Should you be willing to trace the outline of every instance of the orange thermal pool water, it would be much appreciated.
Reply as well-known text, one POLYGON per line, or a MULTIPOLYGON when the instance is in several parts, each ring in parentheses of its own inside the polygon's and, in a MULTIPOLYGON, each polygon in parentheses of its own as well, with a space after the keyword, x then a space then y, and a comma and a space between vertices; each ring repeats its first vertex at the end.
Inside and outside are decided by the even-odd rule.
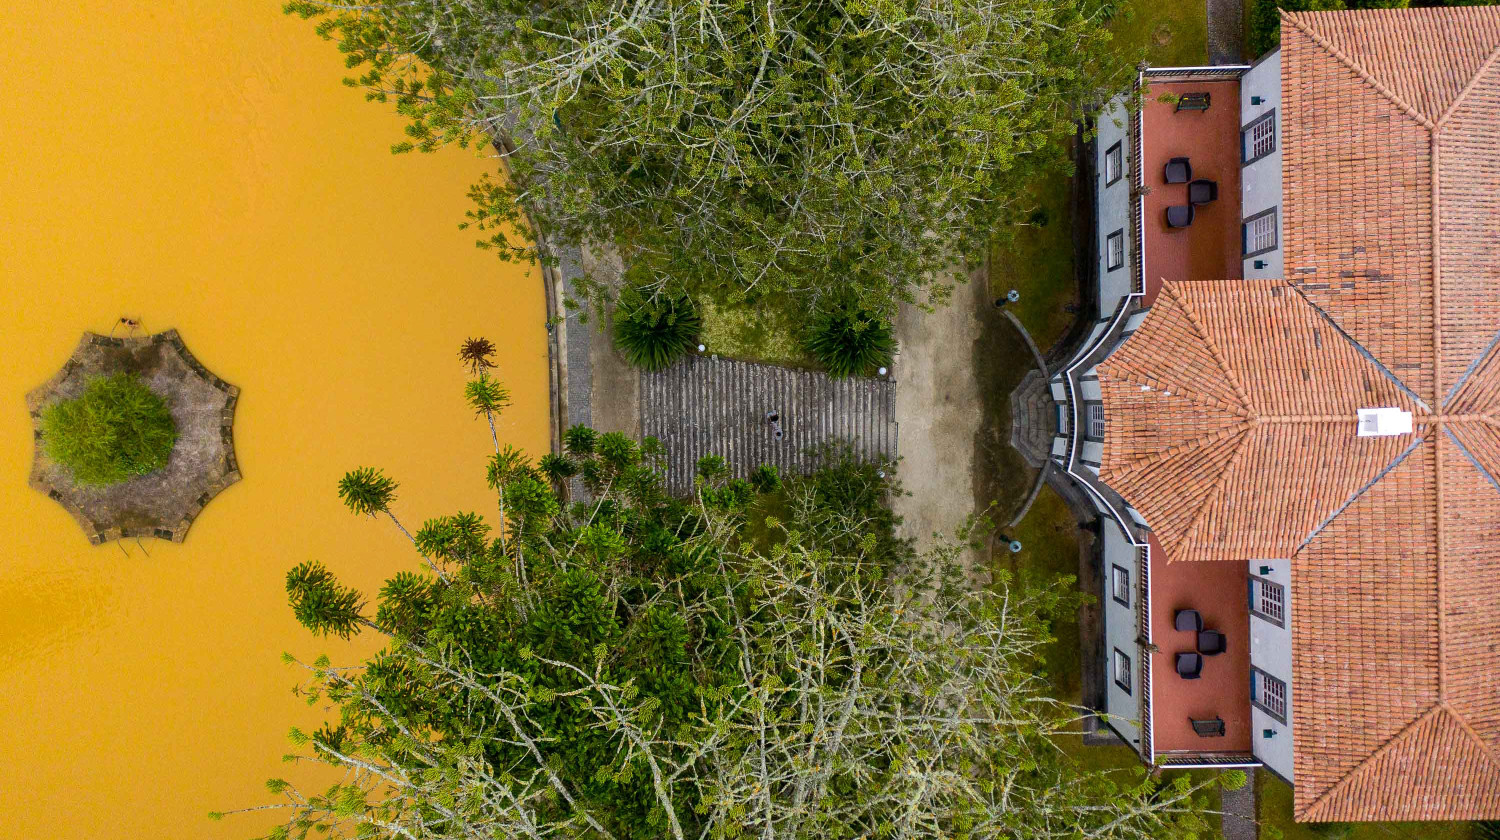
POLYGON ((8 530, 0 579, 0 837, 170 839, 251 836, 269 827, 264 815, 208 822, 206 812, 268 802, 264 778, 297 773, 280 762, 288 726, 322 718, 290 694, 298 673, 279 661, 282 651, 347 660, 366 648, 313 638, 293 622, 282 590, 285 570, 304 559, 320 559, 366 590, 416 559, 388 523, 354 519, 339 505, 334 483, 350 467, 376 464, 403 483, 396 509, 409 522, 462 509, 490 513, 494 502, 482 483, 489 432, 462 404, 458 345, 468 335, 490 337, 515 404, 502 419, 501 438, 540 456, 547 444, 547 359, 541 282, 536 270, 501 263, 456 227, 466 209, 465 186, 496 163, 459 150, 425 156, 388 154, 402 127, 394 112, 341 85, 342 59, 303 22, 280 14, 281 0, 127 2, 10 0, 0 38, 8 69, 0 107, 0 427, 0 505, 8 530), (244 479, 208 504, 182 545, 115 543, 93 548, 64 509, 26 487, 33 445, 23 395, 57 371, 85 329, 107 332, 120 316, 139 317, 150 332, 175 327, 206 367, 242 389, 235 438, 244 479))

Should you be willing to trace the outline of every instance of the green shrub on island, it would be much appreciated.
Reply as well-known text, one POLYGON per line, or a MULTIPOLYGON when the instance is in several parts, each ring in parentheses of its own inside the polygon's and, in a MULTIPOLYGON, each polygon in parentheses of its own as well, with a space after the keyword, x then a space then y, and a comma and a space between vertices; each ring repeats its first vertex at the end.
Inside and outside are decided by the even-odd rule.
POLYGON ((616 346, 633 366, 649 371, 662 370, 687 354, 697 342, 702 322, 696 307, 685 295, 656 295, 648 297, 635 287, 627 287, 620 295, 614 314, 614 337, 616 346))
POLYGON ((42 432, 46 455, 69 470, 76 483, 89 486, 109 486, 165 468, 178 436, 177 428, 164 401, 133 374, 120 373, 89 379, 81 396, 50 405, 42 414, 42 432))
POLYGON ((890 365, 896 346, 891 324, 883 318, 852 303, 844 302, 827 306, 814 314, 804 340, 805 348, 833 377, 843 378, 874 373, 877 368, 890 365))

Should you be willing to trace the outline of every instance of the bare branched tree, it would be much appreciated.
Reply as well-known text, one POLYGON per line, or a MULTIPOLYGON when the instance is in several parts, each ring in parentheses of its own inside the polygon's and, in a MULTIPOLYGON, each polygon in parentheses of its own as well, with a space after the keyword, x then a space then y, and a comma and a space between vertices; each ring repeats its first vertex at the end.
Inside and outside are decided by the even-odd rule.
POLYGON ((306 663, 305 696, 337 706, 339 718, 314 733, 294 731, 298 759, 341 768, 340 783, 318 794, 279 779, 270 784, 290 816, 274 836, 304 837, 320 831, 390 838, 855 838, 1166 838, 1191 836, 1206 825, 1201 790, 1184 777, 1167 784, 1144 773, 1106 775, 1078 767, 1055 743, 1077 723, 1078 711, 1049 698, 1040 663, 1050 638, 1045 617, 1072 601, 1060 587, 971 586, 953 544, 919 556, 893 537, 877 468, 839 459, 810 479, 760 486, 725 480, 710 458, 692 505, 659 496, 658 451, 606 434, 573 455, 595 498, 562 511, 530 467, 515 463, 499 480, 512 486, 508 539, 496 539, 470 514, 428 522, 414 538, 427 563, 440 565, 441 576, 398 575, 383 587, 375 616, 366 615, 364 599, 312 563, 287 577, 293 608, 310 628, 345 634, 358 629, 386 637, 386 649, 360 667, 338 667, 325 658, 306 663))
POLYGON ((500 141, 513 177, 476 183, 472 219, 503 256, 531 258, 530 219, 556 244, 614 243, 642 288, 707 292, 731 301, 772 294, 820 296, 836 285, 855 289, 869 308, 888 314, 898 301, 943 296, 952 259, 978 259, 995 225, 1030 207, 1025 189, 1038 172, 1056 166, 1080 106, 1123 84, 1128 67, 1110 46, 1105 24, 1114 4, 1093 0, 580 0, 294 0, 287 9, 318 20, 318 32, 337 40, 355 74, 348 80, 379 101, 394 101, 410 123, 397 151, 500 141))

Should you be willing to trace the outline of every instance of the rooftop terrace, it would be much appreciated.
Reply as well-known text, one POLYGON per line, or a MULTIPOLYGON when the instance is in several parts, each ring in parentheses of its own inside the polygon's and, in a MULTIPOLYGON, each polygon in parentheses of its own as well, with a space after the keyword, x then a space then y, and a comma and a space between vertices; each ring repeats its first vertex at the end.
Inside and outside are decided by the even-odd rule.
POLYGON ((1239 134, 1239 80, 1230 79, 1150 83, 1142 111, 1142 144, 1143 181, 1148 190, 1144 200, 1144 305, 1151 306, 1164 282, 1176 280, 1239 279, 1242 271, 1239 134), (1217 183, 1217 200, 1194 207, 1192 223, 1184 228, 1170 228, 1165 218, 1168 207, 1188 204, 1188 184, 1166 182, 1165 167, 1173 158, 1188 158, 1193 179, 1208 179, 1217 183), (1166 94, 1176 98, 1203 93, 1210 94, 1207 110, 1178 109, 1176 101, 1161 101, 1166 94))
POLYGON ((1151 540, 1151 638, 1158 649, 1152 658, 1152 688, 1153 746, 1158 755, 1179 752, 1206 753, 1250 753, 1252 746, 1248 675, 1250 666, 1249 625, 1246 583, 1247 567, 1239 562, 1172 562, 1153 536, 1151 540), (1195 633, 1174 630, 1174 613, 1187 608, 1200 612, 1204 628, 1217 630, 1226 635, 1226 652, 1204 657, 1200 679, 1184 679, 1175 673, 1176 653, 1195 651, 1195 633), (1195 733, 1190 720, 1217 718, 1225 722, 1224 737, 1204 737, 1195 733))

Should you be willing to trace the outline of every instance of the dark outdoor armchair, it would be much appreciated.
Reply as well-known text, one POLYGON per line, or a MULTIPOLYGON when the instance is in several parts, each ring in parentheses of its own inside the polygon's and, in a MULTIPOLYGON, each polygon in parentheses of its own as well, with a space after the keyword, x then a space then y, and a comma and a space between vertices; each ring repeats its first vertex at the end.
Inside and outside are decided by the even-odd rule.
POLYGON ((1197 610, 1189 609, 1177 610, 1174 617, 1174 628, 1178 631, 1197 632, 1201 631, 1203 626, 1201 615, 1197 610))
POLYGON ((1197 644, 1198 652, 1204 655, 1217 655, 1225 652, 1227 645, 1227 640, 1224 634, 1212 629, 1199 631, 1197 644))
POLYGON ((1192 178, 1192 170, 1189 157, 1176 157, 1170 159, 1164 166, 1164 177, 1167 184, 1188 183, 1192 178))
POLYGON ((1176 655, 1176 670, 1179 676, 1184 679, 1199 679, 1201 675, 1203 657, 1197 653, 1191 652, 1181 652, 1176 655))
POLYGON ((1198 179, 1190 182, 1188 187, 1189 203, 1193 205, 1202 205, 1210 203, 1217 199, 1217 181, 1206 179, 1198 179))
POLYGON ((1191 225, 1194 217, 1194 210, 1192 204, 1186 205, 1176 205, 1167 207, 1165 213, 1166 225, 1171 228, 1184 228, 1191 225))

